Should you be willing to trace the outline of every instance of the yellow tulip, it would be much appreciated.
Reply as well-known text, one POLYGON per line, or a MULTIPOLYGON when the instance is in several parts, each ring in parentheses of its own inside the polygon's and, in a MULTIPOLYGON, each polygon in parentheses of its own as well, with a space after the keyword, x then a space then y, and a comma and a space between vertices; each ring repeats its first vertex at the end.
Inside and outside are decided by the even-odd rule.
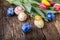
POLYGON ((49 0, 42 0, 42 3, 46 5, 47 6, 51 6, 49 2, 47 1, 49 0))

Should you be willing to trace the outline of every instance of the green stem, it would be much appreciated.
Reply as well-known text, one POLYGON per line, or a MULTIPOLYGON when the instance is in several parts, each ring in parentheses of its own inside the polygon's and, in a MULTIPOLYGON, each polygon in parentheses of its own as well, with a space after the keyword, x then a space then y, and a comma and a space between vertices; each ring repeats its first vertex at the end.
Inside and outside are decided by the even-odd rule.
POLYGON ((31 0, 33 1, 30 0, 28 1, 32 4, 36 4, 39 5, 40 3, 36 1, 31 0))
POLYGON ((42 11, 46 14, 46 13, 51 12, 54 14, 58 12, 51 10, 53 11, 49 10, 47 10, 39 9, 42 11))
POLYGON ((36 12, 31 11, 31 13, 27 13, 29 16, 33 18, 37 15, 39 14, 36 14, 36 12))
POLYGON ((39 15, 46 21, 48 21, 44 14, 39 10, 41 9, 37 7, 33 7, 33 8, 37 13, 39 15))

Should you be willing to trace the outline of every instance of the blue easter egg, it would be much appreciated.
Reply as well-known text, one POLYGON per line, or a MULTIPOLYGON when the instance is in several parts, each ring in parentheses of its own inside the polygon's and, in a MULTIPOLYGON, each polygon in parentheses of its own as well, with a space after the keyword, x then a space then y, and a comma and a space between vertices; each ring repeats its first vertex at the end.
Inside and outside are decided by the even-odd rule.
POLYGON ((49 20, 47 21, 53 21, 55 19, 55 15, 51 12, 49 12, 46 14, 46 18, 49 20))
POLYGON ((14 11, 12 7, 10 8, 8 8, 7 11, 7 15, 9 16, 13 16, 14 15, 14 11))
POLYGON ((32 26, 31 25, 29 22, 27 22, 23 24, 22 28, 22 32, 26 33, 31 31, 32 26))

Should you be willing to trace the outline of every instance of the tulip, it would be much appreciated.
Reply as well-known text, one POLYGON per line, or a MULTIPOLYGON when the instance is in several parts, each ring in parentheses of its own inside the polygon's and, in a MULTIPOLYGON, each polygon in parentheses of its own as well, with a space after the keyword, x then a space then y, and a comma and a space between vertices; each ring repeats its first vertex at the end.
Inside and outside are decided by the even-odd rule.
POLYGON ((12 7, 11 7, 7 9, 7 15, 9 16, 13 16, 14 15, 14 11, 12 7))
POLYGON ((32 27, 32 26, 29 22, 25 22, 22 27, 22 32, 27 33, 31 31, 32 27))
POLYGON ((49 2, 52 7, 55 3, 56 2, 50 1, 49 2))
POLYGON ((49 0, 42 0, 42 3, 46 5, 47 6, 51 6, 49 2, 47 1, 49 0))
POLYGON ((42 3, 38 6, 42 9, 48 9, 48 7, 44 4, 42 3))
POLYGON ((46 18, 50 21, 53 21, 55 19, 55 15, 51 12, 49 12, 46 14, 46 18))
POLYGON ((60 11, 60 4, 56 4, 55 3, 54 8, 56 11, 60 11))

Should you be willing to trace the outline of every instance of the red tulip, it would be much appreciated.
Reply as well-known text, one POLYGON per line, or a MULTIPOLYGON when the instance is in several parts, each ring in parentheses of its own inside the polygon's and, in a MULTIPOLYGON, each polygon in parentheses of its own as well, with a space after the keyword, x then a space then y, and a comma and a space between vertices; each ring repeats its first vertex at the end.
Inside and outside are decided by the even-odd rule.
POLYGON ((56 4, 55 3, 54 8, 56 11, 60 11, 60 4, 56 4))
POLYGON ((49 2, 52 7, 55 3, 56 2, 50 1, 49 2))
POLYGON ((44 4, 42 3, 38 6, 42 9, 47 9, 48 7, 44 4))

